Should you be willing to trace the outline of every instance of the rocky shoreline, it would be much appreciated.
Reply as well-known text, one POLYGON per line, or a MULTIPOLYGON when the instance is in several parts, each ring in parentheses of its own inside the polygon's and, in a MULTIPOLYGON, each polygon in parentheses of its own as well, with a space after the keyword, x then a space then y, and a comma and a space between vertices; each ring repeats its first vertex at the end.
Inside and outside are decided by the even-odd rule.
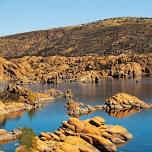
POLYGON ((111 56, 113 55, 106 56, 102 56, 97 54, 92 56, 92 55, 74 57, 56 56, 43 57, 41 56, 27 56, 20 58, 8 60, 0 57, 0 74, 1 72, 0 80, 3 80, 13 82, 18 82, 19 84, 40 82, 41 83, 59 83, 64 81, 73 82, 71 81, 82 82, 92 82, 97 83, 101 80, 105 78, 134 78, 138 81, 142 76, 152 76, 152 54, 151 53, 147 54, 138 55, 140 54, 133 55, 121 54, 117 56, 111 56))
POLYGON ((10 114, 12 113, 26 111, 30 111, 30 110, 38 108, 50 102, 54 102, 52 101, 57 97, 61 96, 65 96, 63 92, 54 88, 51 89, 44 92, 33 92, 29 89, 20 85, 13 84, 12 86, 10 83, 5 91, 1 93, 0 98, 0 115, 10 114))
POLYGON ((4 144, 10 142, 10 141, 14 141, 18 139, 22 133, 22 129, 21 128, 19 129, 14 129, 13 131, 9 131, 9 132, 3 129, 0 129, 0 144, 4 144))

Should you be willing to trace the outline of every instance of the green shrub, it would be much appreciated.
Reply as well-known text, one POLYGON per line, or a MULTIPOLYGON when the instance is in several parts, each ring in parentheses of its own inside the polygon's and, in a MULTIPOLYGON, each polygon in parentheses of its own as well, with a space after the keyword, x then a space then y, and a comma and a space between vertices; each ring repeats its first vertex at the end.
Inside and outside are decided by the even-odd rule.
POLYGON ((25 126, 22 130, 22 134, 19 139, 19 143, 24 146, 26 146, 26 147, 29 151, 31 147, 32 147, 34 140, 36 136, 32 129, 30 128, 26 128, 25 126))

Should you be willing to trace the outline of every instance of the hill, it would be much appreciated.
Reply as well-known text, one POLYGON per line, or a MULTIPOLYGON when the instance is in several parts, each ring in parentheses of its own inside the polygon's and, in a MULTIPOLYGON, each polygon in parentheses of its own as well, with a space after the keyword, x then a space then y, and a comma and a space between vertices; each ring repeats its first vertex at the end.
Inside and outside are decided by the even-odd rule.
POLYGON ((102 20, 90 23, 77 26, 58 28, 31 32, 2 37, 0 37, 0 56, 8 58, 12 58, 35 55, 38 56, 38 55, 45 56, 52 55, 75 56, 82 56, 90 54, 108 55, 129 54, 140 54, 145 53, 152 52, 152 18, 133 18, 129 17, 127 18, 117 18, 102 20))

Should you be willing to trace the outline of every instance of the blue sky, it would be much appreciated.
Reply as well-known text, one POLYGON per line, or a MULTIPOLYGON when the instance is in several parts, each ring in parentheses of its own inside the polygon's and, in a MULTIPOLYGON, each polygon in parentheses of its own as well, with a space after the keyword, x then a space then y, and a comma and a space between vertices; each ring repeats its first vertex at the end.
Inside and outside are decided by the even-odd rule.
POLYGON ((0 36, 13 34, 23 32, 49 28, 65 26, 69 25, 73 25, 90 22, 102 19, 114 17, 129 16, 134 16, 141 17, 139 16, 148 17, 152 17, 152 0, 0 0, 0 36))

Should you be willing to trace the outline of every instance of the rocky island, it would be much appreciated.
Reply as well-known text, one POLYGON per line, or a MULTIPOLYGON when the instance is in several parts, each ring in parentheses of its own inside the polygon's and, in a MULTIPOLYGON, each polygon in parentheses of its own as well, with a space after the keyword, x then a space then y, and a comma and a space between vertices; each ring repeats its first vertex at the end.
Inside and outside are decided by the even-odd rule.
POLYGON ((75 101, 72 99, 68 99, 66 106, 68 111, 68 113, 67 114, 74 117, 79 117, 83 115, 87 115, 96 111, 103 110, 104 110, 112 115, 112 113, 120 113, 118 112, 124 113, 126 112, 128 114, 132 112, 134 112, 139 111, 143 109, 148 109, 152 108, 152 104, 148 103, 146 103, 143 101, 142 101, 136 97, 128 94, 126 93, 117 93, 111 97, 107 99, 106 98, 105 104, 101 105, 97 105, 93 106, 89 105, 86 105, 81 102, 77 101, 75 101))

